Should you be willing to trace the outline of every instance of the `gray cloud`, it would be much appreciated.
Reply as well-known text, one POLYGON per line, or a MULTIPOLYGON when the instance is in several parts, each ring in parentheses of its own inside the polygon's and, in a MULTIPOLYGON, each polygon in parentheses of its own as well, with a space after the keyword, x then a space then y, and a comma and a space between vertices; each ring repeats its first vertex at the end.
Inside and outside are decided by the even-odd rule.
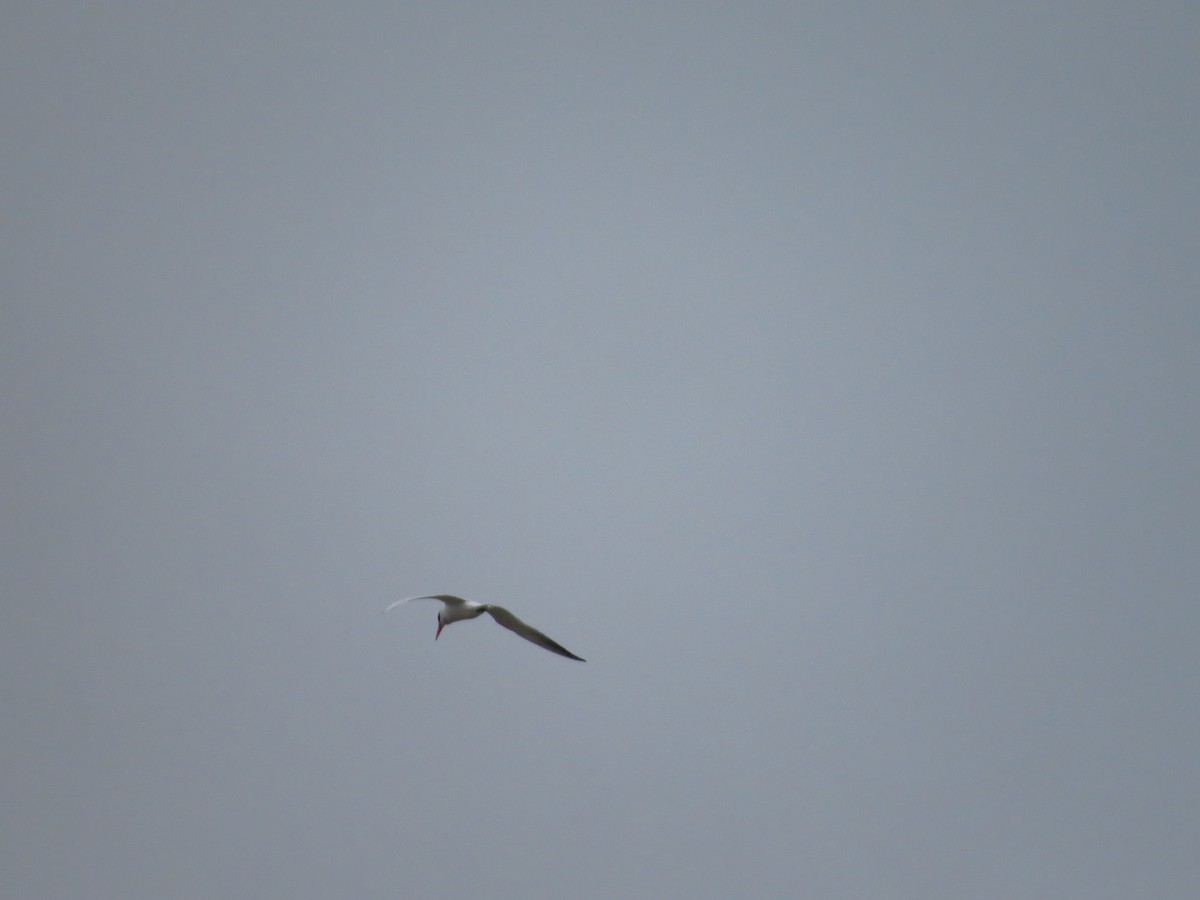
POLYGON ((3 795, 0 865, 13 896, 842 897, 1182 896, 1200 877, 1194 853, 1197 648, 1197 231, 1194 12, 1023 5, 984 10, 641 6, 396 9, 386 5, 64 9, 43 3, 9 15, 0 56, 5 128, 0 434, 5 540, 0 544, 3 795), (590 661, 571 665, 492 626, 456 624, 435 645, 432 609, 380 610, 399 595, 446 591, 508 605, 590 661))

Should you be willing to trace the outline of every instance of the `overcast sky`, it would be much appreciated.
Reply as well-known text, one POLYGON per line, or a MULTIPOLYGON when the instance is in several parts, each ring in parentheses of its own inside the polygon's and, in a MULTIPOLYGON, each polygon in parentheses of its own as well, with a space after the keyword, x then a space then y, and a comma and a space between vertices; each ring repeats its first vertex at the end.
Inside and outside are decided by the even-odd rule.
POLYGON ((0 872, 12 898, 898 898, 1182 898, 1200 886, 1200 115, 1200 8, 1194 3, 32 3, 9 4, 0 31, 0 517, 0 872), (397 596, 444 591, 504 604, 589 661, 557 658, 481 618, 434 635, 436 603, 381 612, 397 596))

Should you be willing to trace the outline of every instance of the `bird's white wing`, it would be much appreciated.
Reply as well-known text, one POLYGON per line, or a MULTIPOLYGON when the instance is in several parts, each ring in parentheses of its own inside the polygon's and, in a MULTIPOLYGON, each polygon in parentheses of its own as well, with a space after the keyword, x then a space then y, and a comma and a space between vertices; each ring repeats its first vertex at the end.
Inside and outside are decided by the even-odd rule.
POLYGON ((399 606, 415 600, 420 600, 429 599, 438 600, 450 606, 458 606, 466 602, 464 599, 456 596, 443 594, 444 595, 423 595, 399 599, 389 604, 384 611, 385 613, 399 606))
POLYGON ((489 603, 485 609, 497 623, 526 639, 552 652, 568 658, 580 661, 586 661, 582 658, 577 656, 541 632, 528 625, 506 609, 489 603))

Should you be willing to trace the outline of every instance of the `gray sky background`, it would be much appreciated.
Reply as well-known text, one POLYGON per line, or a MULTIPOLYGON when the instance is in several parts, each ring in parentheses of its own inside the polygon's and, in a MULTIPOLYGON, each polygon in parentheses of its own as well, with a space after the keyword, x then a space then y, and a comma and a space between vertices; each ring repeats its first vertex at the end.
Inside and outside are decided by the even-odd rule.
POLYGON ((9 4, 0 33, 2 164, 0 382, 0 715, 0 863, 7 896, 73 898, 245 897, 842 898, 1186 897, 1200 886, 1200 503, 1199 7, 1192 3, 38 4, 9 4), (436 590, 505 604, 590 661, 574 664, 528 645, 486 620, 453 626, 434 644, 435 605, 380 614, 392 598, 436 590))

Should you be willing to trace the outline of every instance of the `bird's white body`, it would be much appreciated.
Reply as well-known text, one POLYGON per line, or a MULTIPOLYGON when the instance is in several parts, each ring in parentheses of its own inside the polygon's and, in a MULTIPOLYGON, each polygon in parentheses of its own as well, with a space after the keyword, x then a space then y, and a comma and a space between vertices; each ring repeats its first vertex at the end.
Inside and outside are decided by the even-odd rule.
POLYGON ((539 631, 528 625, 506 609, 497 605, 476 603, 454 595, 441 594, 439 595, 425 595, 397 600, 386 607, 385 612, 403 604, 416 600, 432 599, 441 601, 444 605, 438 614, 438 626, 435 639, 439 636, 444 627, 455 622, 475 618, 486 612, 499 624, 537 645, 557 654, 574 660, 585 661, 539 631))
POLYGON ((444 605, 439 614, 439 618, 443 625, 447 625, 459 621, 476 618, 485 612, 485 604, 477 603, 461 598, 454 597, 452 600, 450 595, 407 598, 405 600, 428 599, 441 599, 444 605))

